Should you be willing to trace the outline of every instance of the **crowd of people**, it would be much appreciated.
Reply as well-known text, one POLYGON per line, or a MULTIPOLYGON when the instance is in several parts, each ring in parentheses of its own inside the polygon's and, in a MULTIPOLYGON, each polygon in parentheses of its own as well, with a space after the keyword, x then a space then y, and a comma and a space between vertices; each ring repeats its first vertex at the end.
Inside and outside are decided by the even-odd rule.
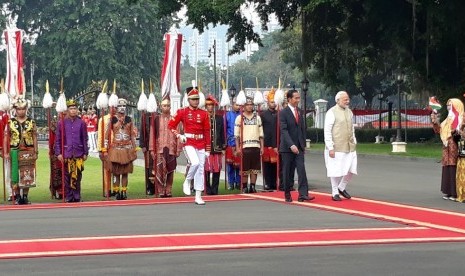
MULTIPOLYGON (((171 104, 169 98, 161 100, 161 113, 148 114, 141 120, 139 145, 145 157, 145 194, 163 198, 172 196, 174 174, 180 153, 184 151, 188 164, 182 189, 187 196, 194 192, 194 204, 205 205, 202 195, 217 195, 219 191, 220 174, 223 169, 223 157, 225 162, 225 180, 230 191, 236 189, 244 193, 257 193, 257 176, 263 172, 263 190, 283 190, 285 202, 292 202, 291 192, 294 188, 295 171, 297 174, 298 202, 310 201, 316 198, 309 194, 307 174, 305 169, 306 117, 303 111, 298 107, 301 99, 300 92, 294 89, 287 91, 284 103, 278 105, 275 101, 275 89, 266 94, 266 110, 258 110, 252 99, 247 97, 242 107, 233 98, 230 110, 222 114, 218 111, 219 103, 212 95, 206 97, 205 108, 199 108, 200 92, 196 87, 188 87, 185 92, 189 105, 179 109, 171 116, 171 104)), ((128 175, 133 172, 133 161, 137 159, 136 132, 132 118, 127 115, 126 100, 120 98, 116 107, 111 108, 109 113, 98 119, 94 109, 80 110, 74 100, 67 101, 67 111, 51 123, 49 146, 51 172, 50 177, 50 190, 53 197, 69 202, 80 202, 82 173, 90 152, 98 152, 102 163, 104 195, 121 201, 128 198, 128 175)), ((7 169, 10 192, 9 199, 17 204, 28 204, 29 188, 34 187, 36 182, 35 163, 38 155, 37 132, 34 120, 27 116, 28 101, 21 99, 14 102, 12 116, 2 115, 1 125, 4 132, 2 144, 2 157, 10 163, 7 169)), ((347 92, 342 91, 336 94, 336 105, 327 111, 324 128, 325 138, 325 161, 332 188, 332 200, 338 201, 352 198, 347 191, 348 183, 357 170, 356 142, 349 105, 350 100, 347 92)))

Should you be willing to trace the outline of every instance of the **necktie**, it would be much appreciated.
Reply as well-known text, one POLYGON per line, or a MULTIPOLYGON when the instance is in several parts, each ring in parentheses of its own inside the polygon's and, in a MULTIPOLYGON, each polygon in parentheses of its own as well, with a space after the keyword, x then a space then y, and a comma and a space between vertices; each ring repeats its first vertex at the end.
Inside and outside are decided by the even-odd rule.
POLYGON ((296 106, 294 109, 295 115, 296 123, 299 123, 299 116, 298 111, 296 106))

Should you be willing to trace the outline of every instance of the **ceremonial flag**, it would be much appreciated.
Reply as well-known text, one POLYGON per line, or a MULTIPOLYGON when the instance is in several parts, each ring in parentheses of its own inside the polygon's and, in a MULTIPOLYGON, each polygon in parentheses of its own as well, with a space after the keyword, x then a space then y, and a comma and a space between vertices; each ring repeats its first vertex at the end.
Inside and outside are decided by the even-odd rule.
POLYGON ((182 38, 182 34, 174 34, 168 33, 164 35, 165 45, 165 51, 162 71, 161 80, 161 90, 162 100, 167 98, 171 95, 180 93, 180 66, 181 54, 182 38))
POLYGON ((437 111, 441 109, 442 107, 438 100, 437 100, 435 96, 431 96, 433 97, 429 97, 429 106, 432 110, 437 112, 437 111))
POLYGON ((7 28, 3 34, 5 40, 6 46, 7 68, 7 72, 5 88, 6 92, 11 96, 9 97, 14 97, 17 95, 23 95, 25 88, 25 83, 23 67, 24 66, 23 59, 23 51, 22 46, 24 35, 24 31, 16 28, 7 28))

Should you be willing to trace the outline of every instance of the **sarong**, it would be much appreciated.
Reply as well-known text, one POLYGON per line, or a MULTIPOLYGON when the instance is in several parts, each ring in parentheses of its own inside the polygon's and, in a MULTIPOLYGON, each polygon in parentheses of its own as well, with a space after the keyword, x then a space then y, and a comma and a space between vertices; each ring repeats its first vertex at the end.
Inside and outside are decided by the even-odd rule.
POLYGON ((37 156, 34 149, 29 150, 25 149, 17 150, 19 149, 11 149, 10 153, 11 161, 11 177, 12 185, 18 185, 19 188, 28 188, 36 186, 36 162, 37 156))
POLYGON ((81 158, 69 158, 71 159, 67 159, 68 171, 70 175, 70 181, 69 185, 71 189, 76 189, 76 183, 78 179, 78 176, 82 174, 82 172, 84 169, 84 160, 81 158))
POLYGON ((278 155, 278 153, 271 147, 265 147, 263 151, 263 155, 262 158, 263 158, 263 162, 273 163, 277 163, 278 155))
POLYGON ((248 148, 243 148, 242 157, 243 155, 242 174, 243 175, 257 174, 261 172, 260 152, 260 148, 252 147, 248 148))
POLYGON ((156 176, 158 183, 164 186, 166 185, 167 177, 168 174, 173 172, 176 168, 177 164, 176 157, 175 155, 170 155, 169 153, 169 149, 165 147, 163 150, 163 153, 159 153, 157 156, 157 169, 156 176))

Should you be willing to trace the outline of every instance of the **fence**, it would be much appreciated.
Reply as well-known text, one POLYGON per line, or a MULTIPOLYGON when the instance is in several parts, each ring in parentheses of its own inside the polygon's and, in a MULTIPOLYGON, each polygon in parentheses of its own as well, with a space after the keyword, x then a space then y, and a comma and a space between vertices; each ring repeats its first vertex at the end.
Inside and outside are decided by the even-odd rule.
MULTIPOLYGON (((354 122, 355 127, 360 128, 390 129, 398 127, 398 118, 399 114, 397 111, 365 109, 353 109, 354 118, 354 122)), ((431 111, 423 109, 408 109, 406 110, 401 110, 400 114, 401 122, 401 128, 427 128, 431 127, 431 119, 430 117, 431 111)))

